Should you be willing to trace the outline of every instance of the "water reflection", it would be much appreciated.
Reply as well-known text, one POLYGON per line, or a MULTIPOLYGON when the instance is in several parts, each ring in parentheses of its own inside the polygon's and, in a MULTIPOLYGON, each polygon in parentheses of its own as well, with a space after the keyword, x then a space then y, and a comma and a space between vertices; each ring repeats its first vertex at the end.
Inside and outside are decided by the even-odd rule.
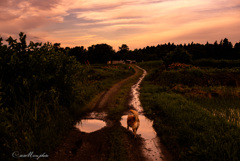
POLYGON ((140 89, 140 85, 142 81, 147 74, 146 70, 143 69, 138 66, 135 67, 137 67, 142 70, 143 70, 143 74, 142 75, 136 84, 135 84, 131 87, 131 91, 132 97, 130 102, 129 105, 135 108, 139 113, 143 112, 143 111, 139 97, 140 93, 139 91, 140 89))
MULTIPOLYGON (((158 138, 156 133, 152 126, 153 124, 154 123, 143 115, 139 115, 140 125, 138 130, 137 131, 137 135, 141 135, 141 136, 145 141, 145 146, 144 150, 143 150, 145 154, 148 158, 150 160, 162 160, 162 153, 159 146, 159 138, 158 138)), ((127 128, 127 115, 123 115, 121 121, 121 125, 126 128, 127 128)), ((132 130, 131 128, 128 129, 132 130)))
MULTIPOLYGON (((145 139, 152 139, 156 137, 156 133, 152 126, 153 124, 153 122, 145 117, 146 116, 140 115, 139 114, 140 125, 138 131, 137 129, 137 134, 141 134, 141 137, 145 139)), ((122 116, 121 125, 126 128, 127 128, 127 115, 123 115, 125 116, 122 116)))
MULTIPOLYGON (((144 154, 147 156, 148 160, 157 160, 162 161, 163 159, 163 154, 160 147, 160 141, 155 131, 152 126, 153 124, 153 122, 145 117, 144 115, 139 115, 140 123, 139 130, 138 128, 137 134, 140 134, 143 139, 144 139, 145 147, 143 150, 144 154)), ((139 80, 136 84, 131 87, 131 91, 132 97, 129 105, 131 106, 138 111, 139 114, 143 113, 144 109, 143 111, 139 97, 140 93, 139 91, 140 89, 140 85, 145 76, 146 76, 147 72, 143 69, 137 66, 137 67, 143 71, 142 77, 139 80)), ((121 122, 122 126, 127 127, 127 115, 123 116, 121 122)))
POLYGON ((76 124, 76 128, 77 128, 82 132, 90 133, 98 130, 104 127, 105 126, 106 126, 105 122, 101 120, 93 119, 84 119, 86 120, 82 120, 76 124))

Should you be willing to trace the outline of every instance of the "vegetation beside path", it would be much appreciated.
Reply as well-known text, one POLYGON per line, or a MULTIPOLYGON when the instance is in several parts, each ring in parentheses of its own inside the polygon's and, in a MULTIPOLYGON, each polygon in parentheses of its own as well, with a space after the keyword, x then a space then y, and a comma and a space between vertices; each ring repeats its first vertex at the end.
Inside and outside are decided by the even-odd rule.
MULTIPOLYGON (((130 94, 132 85, 134 85, 140 77, 142 75, 142 71, 138 69, 135 65, 133 65, 129 66, 135 70, 135 74, 130 77, 123 82, 119 90, 114 95, 112 98, 111 104, 105 109, 108 115, 108 119, 114 122, 115 125, 111 128, 109 140, 109 146, 111 147, 109 153, 109 158, 107 158, 111 161, 116 161, 116 160, 120 161, 131 160, 137 160, 135 159, 142 155, 140 155, 134 159, 135 158, 129 158, 131 154, 129 154, 129 143, 125 143, 127 142, 126 140, 128 136, 126 134, 126 129, 125 129, 121 126, 119 126, 119 123, 124 112, 127 112, 130 108, 128 104, 130 100, 130 94)), ((140 149, 139 145, 137 148, 135 146, 135 151, 138 151, 139 147, 140 149)), ((130 135, 130 140, 134 140, 132 135, 130 135)), ((139 144, 135 139, 135 144, 139 144)))
POLYGON ((72 130, 67 137, 64 142, 54 153, 50 159, 52 161, 59 160, 60 158, 64 160, 94 160, 123 161, 127 160, 138 161, 144 160, 144 157, 142 153, 142 141, 140 137, 134 140, 134 136, 131 131, 121 126, 120 120, 122 115, 130 109, 128 104, 130 91, 132 85, 136 83, 142 73, 141 71, 134 66, 131 65, 128 69, 132 71, 134 69, 136 73, 116 83, 107 90, 96 95, 83 109, 87 110, 86 113, 92 112, 96 113, 100 113, 104 112, 108 115, 102 119, 106 122, 107 126, 94 132, 88 133, 72 130), (75 154, 71 156, 68 152, 69 151, 75 154), (88 149, 94 149, 92 151, 88 149), (66 153, 62 153, 63 150, 66 153), (76 148, 76 144, 78 145, 76 148))
POLYGON ((73 126, 75 122, 84 111, 83 108, 95 95, 111 87, 116 82, 133 74, 134 70, 126 65, 84 65, 79 63, 76 58, 48 43, 42 44, 30 42, 29 46, 26 43, 26 35, 20 32, 20 42, 9 38, 9 45, 0 45, 0 69, 1 73, 0 86, 0 120, 1 148, 0 146, 1 160, 13 160, 12 153, 16 151, 20 154, 27 154, 32 151, 36 154, 50 153, 60 142, 62 138, 73 126))
POLYGON ((162 61, 157 61, 138 64, 149 72, 141 87, 141 92, 140 99, 146 114, 150 118, 154 121, 154 127, 163 142, 174 155, 176 160, 192 161, 212 160, 240 160, 240 128, 239 124, 240 108, 238 79, 239 75, 239 70, 235 69, 222 69, 208 68, 203 69, 196 67, 179 63, 178 66, 171 65, 166 69, 162 61), (174 69, 169 67, 174 66, 174 69), (231 76, 226 79, 230 74, 231 76))

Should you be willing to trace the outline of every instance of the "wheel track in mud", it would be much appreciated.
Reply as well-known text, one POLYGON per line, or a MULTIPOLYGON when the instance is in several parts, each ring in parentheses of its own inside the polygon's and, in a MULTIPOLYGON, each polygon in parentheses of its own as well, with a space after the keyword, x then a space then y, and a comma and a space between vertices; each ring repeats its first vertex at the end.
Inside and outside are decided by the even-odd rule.
MULTIPOLYGON (((90 133, 81 132, 81 131, 77 129, 73 129, 66 137, 62 145, 50 156, 49 161, 65 161, 86 160, 90 161, 107 160, 111 160, 115 157, 115 160, 122 160, 141 161, 148 160, 143 153, 144 144, 143 146, 144 140, 139 136, 134 140, 132 132, 121 126, 120 119, 112 120, 105 116, 101 116, 96 119, 100 119, 106 122, 107 126, 97 131, 90 133), (112 152, 111 151, 114 145, 111 144, 112 140, 115 135, 120 135, 116 137, 122 140, 115 143, 119 144, 119 156, 118 151, 112 152), (125 158, 121 158, 121 155, 125 155, 125 158), (120 133, 116 133, 117 130, 120 133), (120 149, 124 147, 126 149, 120 149), (110 155, 114 155, 113 157, 110 155)), ((134 67, 135 73, 127 78, 113 85, 109 90, 102 93, 98 95, 99 100, 92 102, 89 108, 93 111, 102 112, 107 111, 107 108, 114 108, 115 99, 114 96, 117 95, 120 90, 128 81, 137 77, 139 78, 140 70, 134 67)), ((130 106, 127 106, 124 112, 127 112, 130 108, 130 106)), ((92 116, 93 120, 96 116, 92 116)), ((114 148, 118 150, 118 147, 114 147, 114 148)), ((87 118, 87 116, 84 117, 87 118)))

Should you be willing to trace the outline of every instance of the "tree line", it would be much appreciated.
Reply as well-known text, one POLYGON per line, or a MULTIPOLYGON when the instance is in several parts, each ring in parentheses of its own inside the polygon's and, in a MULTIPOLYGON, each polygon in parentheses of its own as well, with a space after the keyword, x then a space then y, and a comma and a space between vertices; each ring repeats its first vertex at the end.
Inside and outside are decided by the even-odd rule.
MULTIPOLYGON (((129 59, 132 60, 136 60, 137 62, 155 60, 164 60, 169 58, 170 53, 176 53, 176 55, 180 55, 184 56, 184 54, 180 54, 183 52, 188 53, 189 58, 193 60, 202 59, 213 59, 220 60, 224 59, 229 60, 233 60, 240 59, 240 42, 233 44, 226 38, 219 41, 221 42, 216 41, 212 44, 207 42, 206 44, 193 43, 183 44, 178 44, 170 43, 160 44, 156 46, 149 46, 133 50, 130 50, 127 44, 122 44, 116 52, 113 47, 107 44, 98 44, 90 46, 87 49, 83 46, 77 46, 72 48, 68 47, 63 48, 59 42, 54 44, 48 43, 43 44, 41 43, 33 43, 32 40, 27 48, 26 41, 26 35, 23 34, 25 33, 21 33, 20 40, 24 46, 16 42, 17 40, 10 37, 7 39, 8 45, 3 45, 2 40, 4 39, 0 38, 0 46, 7 48, 18 48, 23 51, 27 49, 32 50, 38 48, 43 48, 47 46, 51 46, 56 51, 60 51, 71 56, 75 56, 76 60, 83 64, 104 64, 109 61, 116 60, 125 60, 129 59)), ((179 56, 175 59, 180 59, 183 57, 179 56)))
POLYGON ((155 46, 149 46, 133 50, 129 49, 128 45, 123 44, 119 47, 118 51, 113 50, 112 46, 105 44, 100 44, 89 46, 87 50, 84 46, 78 46, 71 48, 68 47, 64 48, 57 47, 62 50, 69 53, 70 56, 75 56, 78 61, 82 63, 86 63, 88 61, 93 64, 96 63, 105 63, 111 60, 128 60, 126 59, 135 60, 138 62, 156 60, 164 60, 168 57, 170 53, 176 53, 176 55, 179 55, 177 59, 182 59, 182 52, 188 53, 192 60, 204 59, 229 60, 233 60, 240 59, 240 42, 233 44, 226 38, 219 41, 219 44, 216 40, 213 44, 207 42, 206 44, 192 43, 182 45, 182 44, 175 45, 174 43, 162 44, 155 46))

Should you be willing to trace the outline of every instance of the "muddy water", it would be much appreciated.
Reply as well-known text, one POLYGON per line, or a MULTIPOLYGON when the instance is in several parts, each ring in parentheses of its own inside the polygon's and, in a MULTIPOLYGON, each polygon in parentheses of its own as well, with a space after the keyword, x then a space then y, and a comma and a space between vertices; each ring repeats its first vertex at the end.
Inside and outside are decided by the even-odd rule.
MULTIPOLYGON (((136 109, 140 115, 139 114, 140 123, 139 130, 138 128, 137 134, 138 134, 144 139, 145 143, 145 147, 143 150, 144 153, 148 160, 153 160, 153 161, 157 160, 161 161, 166 159, 163 158, 165 158, 161 150, 160 146, 160 141, 155 131, 152 126, 153 124, 153 122, 144 116, 144 111, 141 105, 141 103, 139 98, 140 92, 139 94, 140 85, 145 76, 146 76, 147 72, 143 69, 139 67, 138 68, 142 70, 143 70, 143 74, 140 78, 138 82, 134 85, 132 86, 131 91, 132 97, 130 102, 129 105, 136 109)), ((122 118, 121 122, 122 126, 126 127, 127 125, 127 123, 126 118, 127 120, 127 115, 123 115, 122 118)))
POLYGON ((94 112, 90 113, 86 116, 80 121, 76 123, 75 127, 81 131, 82 132, 90 133, 101 129, 106 126, 106 122, 104 120, 107 115, 107 114, 103 112, 97 113, 99 112, 94 112))
POLYGON ((77 128, 82 132, 90 133, 95 131, 99 130, 105 126, 107 124, 104 121, 95 119, 84 119, 82 120, 76 124, 76 128, 77 128))
POLYGON ((141 103, 139 98, 140 92, 139 94, 140 86, 140 85, 142 81, 147 74, 146 70, 143 69, 137 66, 135 67, 137 67, 142 70, 143 70, 143 73, 141 77, 140 77, 138 82, 131 87, 131 97, 132 97, 130 102, 129 104, 130 106, 135 108, 139 113, 143 112, 143 107, 142 109, 141 103))

